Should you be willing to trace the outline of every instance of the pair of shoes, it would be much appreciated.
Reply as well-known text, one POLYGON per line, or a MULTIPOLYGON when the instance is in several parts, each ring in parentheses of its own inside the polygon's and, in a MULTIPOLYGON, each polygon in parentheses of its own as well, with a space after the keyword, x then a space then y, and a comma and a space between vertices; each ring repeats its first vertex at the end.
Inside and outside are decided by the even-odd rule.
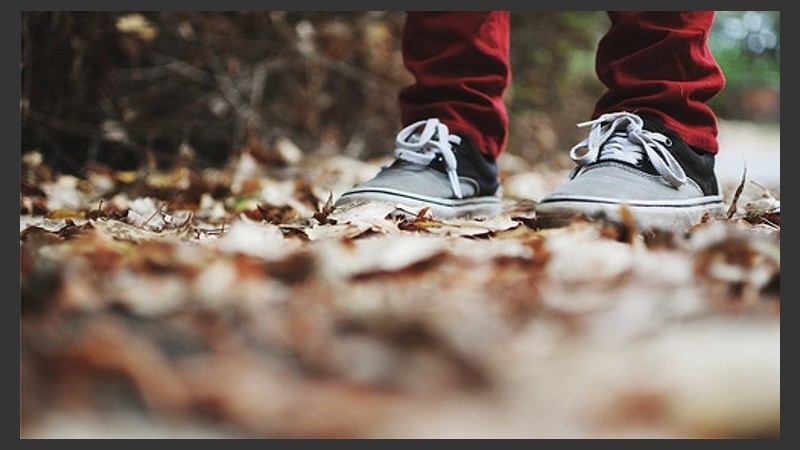
MULTIPOLYGON (((714 155, 691 148, 674 132, 653 118, 626 112, 608 113, 578 126, 591 126, 587 138, 571 149, 570 156, 577 165, 571 172, 566 182, 542 199, 536 207, 537 224, 543 228, 564 226, 577 217, 621 223, 625 221, 622 210, 626 205, 640 229, 656 229, 682 231, 701 221, 706 214, 718 217, 724 210, 721 193, 714 171, 714 155)), ((469 138, 450 134, 447 127, 435 118, 407 126, 397 136, 396 161, 384 169, 374 178, 343 193, 334 207, 356 202, 382 201, 413 206, 428 206, 435 217, 492 216, 502 212, 502 195, 498 181, 496 162, 483 154, 469 138)))

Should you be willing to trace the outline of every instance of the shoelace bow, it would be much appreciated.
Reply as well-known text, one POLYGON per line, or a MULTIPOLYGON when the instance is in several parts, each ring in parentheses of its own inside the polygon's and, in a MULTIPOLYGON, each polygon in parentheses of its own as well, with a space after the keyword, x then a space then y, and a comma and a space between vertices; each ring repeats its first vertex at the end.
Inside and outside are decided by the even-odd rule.
POLYGON ((643 120, 638 115, 627 112, 617 112, 602 115, 596 119, 578 124, 579 127, 591 126, 588 137, 573 147, 570 152, 570 156, 577 165, 570 175, 570 179, 574 177, 583 167, 601 160, 615 160, 632 164, 639 164, 645 154, 657 172, 672 186, 676 188, 686 183, 686 174, 678 162, 665 146, 672 146, 670 138, 660 133, 653 132, 643 129, 643 120))
POLYGON ((455 196, 459 199, 463 198, 457 172, 457 160, 452 148, 453 144, 457 145, 461 143, 461 137, 449 133, 448 127, 437 119, 433 118, 416 122, 402 129, 398 134, 396 140, 395 156, 407 162, 427 166, 440 154, 445 162, 447 174, 455 196))

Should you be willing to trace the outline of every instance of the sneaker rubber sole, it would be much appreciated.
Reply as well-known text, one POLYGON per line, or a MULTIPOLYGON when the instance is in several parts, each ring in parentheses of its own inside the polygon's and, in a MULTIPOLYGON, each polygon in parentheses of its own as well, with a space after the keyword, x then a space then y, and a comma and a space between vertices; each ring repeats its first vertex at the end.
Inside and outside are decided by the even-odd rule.
POLYGON ((605 199, 586 198, 550 201, 538 204, 536 208, 537 225, 541 228, 553 228, 566 226, 578 216, 590 221, 608 221, 621 224, 625 222, 622 211, 624 207, 628 208, 638 228, 642 230, 650 230, 655 229, 681 232, 702 221, 704 216, 719 217, 723 215, 725 210, 721 196, 708 196, 682 201, 667 200, 663 201, 638 201, 616 202, 605 199))
POLYGON ((418 194, 386 188, 356 188, 345 193, 336 201, 336 207, 374 202, 380 202, 401 205, 416 208, 428 207, 433 216, 440 219, 465 218, 492 218, 502 213, 502 203, 500 194, 462 199, 450 199, 430 197, 418 194))

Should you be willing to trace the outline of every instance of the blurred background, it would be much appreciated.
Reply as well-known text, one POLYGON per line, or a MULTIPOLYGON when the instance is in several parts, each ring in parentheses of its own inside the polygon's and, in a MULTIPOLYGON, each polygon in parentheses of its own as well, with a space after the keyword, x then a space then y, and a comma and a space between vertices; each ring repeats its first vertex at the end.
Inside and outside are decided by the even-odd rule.
MULTIPOLYGON (((281 164, 278 146, 290 142, 306 156, 344 155, 362 159, 388 156, 400 124, 396 103, 397 91, 412 80, 402 64, 400 37, 405 14, 401 12, 292 12, 270 11, 244 12, 40 12, 22 13, 21 84, 22 152, 38 149, 52 168, 79 176, 88 165, 130 170, 144 166, 166 170, 184 162, 204 167, 222 165, 241 152, 249 152, 266 164, 281 164)), ((594 74, 594 49, 609 23, 604 12, 519 12, 512 14, 512 58, 513 84, 506 95, 512 124, 508 151, 534 164, 566 166, 566 151, 586 133, 574 125, 588 117, 602 89, 594 74)), ((778 126, 780 118, 780 11, 720 11, 710 37, 711 49, 726 74, 727 87, 712 103, 720 119, 778 126)))

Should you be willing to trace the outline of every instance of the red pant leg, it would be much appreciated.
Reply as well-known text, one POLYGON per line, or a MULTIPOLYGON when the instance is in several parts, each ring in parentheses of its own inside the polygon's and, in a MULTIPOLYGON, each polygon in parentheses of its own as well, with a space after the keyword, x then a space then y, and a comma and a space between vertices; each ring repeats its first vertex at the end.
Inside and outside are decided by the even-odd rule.
POLYGON ((470 136, 484 152, 496 157, 506 148, 508 130, 508 118, 503 96, 511 77, 509 58, 509 12, 505 11, 487 12, 408 12, 402 38, 404 64, 415 77, 415 83, 402 89, 399 94, 400 116, 404 126, 419 120, 436 117, 449 126, 451 132, 470 136))
POLYGON ((599 43, 596 61, 597 76, 609 90, 599 99, 594 112, 594 118, 604 113, 622 110, 648 114, 660 118, 666 126, 676 131, 690 146, 716 154, 718 149, 716 116, 706 103, 724 88, 725 80, 723 74, 707 46, 707 39, 714 16, 714 11, 692 11, 688 12, 607 12, 613 24, 599 43))

